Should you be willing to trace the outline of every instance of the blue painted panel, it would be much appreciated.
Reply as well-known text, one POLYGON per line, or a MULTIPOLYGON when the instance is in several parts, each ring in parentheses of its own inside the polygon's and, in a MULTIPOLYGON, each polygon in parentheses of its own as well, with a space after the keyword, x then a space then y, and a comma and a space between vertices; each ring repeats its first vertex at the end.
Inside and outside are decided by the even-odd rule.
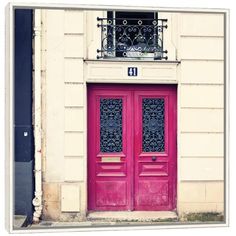
POLYGON ((15 101, 15 125, 32 125, 32 37, 33 33, 32 28, 32 10, 20 9, 15 9, 15 48, 14 52, 15 64, 14 70, 15 84, 15 95, 14 93, 15 101))
POLYGON ((27 219, 28 223, 31 223, 33 218, 33 210, 34 208, 32 204, 32 200, 34 196, 34 177, 33 175, 34 161, 29 161, 31 162, 15 162, 15 205, 15 214, 18 215, 23 215, 27 216, 27 219))
POLYGON ((14 144, 15 166, 15 198, 14 202, 16 215, 23 215, 27 216, 27 220, 29 223, 32 221, 33 209, 32 201, 34 193, 34 177, 33 173, 34 165, 34 142, 33 135, 32 112, 32 39, 33 33, 32 29, 33 15, 33 11, 29 9, 15 9, 14 18, 15 16, 14 43, 14 92, 14 119, 15 135, 14 144))

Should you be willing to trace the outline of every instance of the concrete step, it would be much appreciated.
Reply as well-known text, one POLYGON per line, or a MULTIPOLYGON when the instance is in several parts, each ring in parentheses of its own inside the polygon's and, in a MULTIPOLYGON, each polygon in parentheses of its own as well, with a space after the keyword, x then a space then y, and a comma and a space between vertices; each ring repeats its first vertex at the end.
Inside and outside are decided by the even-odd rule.
POLYGON ((160 222, 177 221, 178 219, 176 212, 172 211, 98 211, 94 212, 89 212, 87 218, 87 220, 94 221, 120 221, 139 222, 160 222))
POLYGON ((25 215, 14 215, 14 223, 13 221, 14 228, 20 228, 26 226, 27 220, 27 216, 25 215))

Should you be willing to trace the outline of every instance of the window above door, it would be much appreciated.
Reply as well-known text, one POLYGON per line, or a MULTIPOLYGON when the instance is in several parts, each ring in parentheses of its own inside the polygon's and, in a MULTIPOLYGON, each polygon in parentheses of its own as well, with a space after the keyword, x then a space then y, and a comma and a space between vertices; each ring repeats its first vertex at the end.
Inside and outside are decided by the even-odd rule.
POLYGON ((100 49, 96 49, 98 54, 97 59, 123 58, 140 59, 142 58, 156 60, 168 59, 167 55, 167 51, 163 47, 164 34, 164 30, 167 29, 167 19, 158 19, 158 12, 131 12, 111 11, 107 11, 107 18, 97 18, 98 23, 97 25, 101 30, 101 45, 100 49))

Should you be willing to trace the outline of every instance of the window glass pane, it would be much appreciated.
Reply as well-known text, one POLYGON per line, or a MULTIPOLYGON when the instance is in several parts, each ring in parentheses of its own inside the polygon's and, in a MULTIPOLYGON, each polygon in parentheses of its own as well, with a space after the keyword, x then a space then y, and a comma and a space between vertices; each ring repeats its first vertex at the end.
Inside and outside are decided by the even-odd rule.
POLYGON ((101 53, 97 57, 98 59, 102 58, 113 57, 136 58, 148 58, 156 60, 164 59, 168 60, 168 57, 163 55, 169 52, 163 48, 163 30, 167 28, 167 19, 158 19, 158 12, 135 12, 107 11, 107 18, 98 18, 99 23, 98 25, 101 29, 101 50, 98 49, 98 53, 101 53))
POLYGON ((122 99, 100 99, 100 151, 103 152, 121 152, 122 150, 122 99))
POLYGON ((152 22, 153 22, 155 14, 152 12, 116 12, 116 23, 117 27, 116 34, 116 56, 121 57, 125 55, 129 57, 133 57, 140 56, 140 52, 148 50, 146 49, 151 49, 151 44, 153 44, 154 36, 153 38, 154 32, 155 27, 152 22))
POLYGON ((144 152, 163 152, 165 148, 165 144, 164 135, 165 131, 164 126, 164 116, 165 112, 164 105, 164 99, 160 98, 146 98, 142 100, 142 123, 143 127, 142 134, 142 148, 144 152))
POLYGON ((110 22, 107 27, 107 49, 111 55, 112 50, 116 49, 116 57, 123 57, 124 55, 129 56, 136 56, 143 51, 147 51, 154 52, 153 50, 154 46, 155 48, 157 37, 153 35, 157 35, 157 30, 156 25, 153 25, 153 22, 157 20, 157 13, 151 12, 118 12, 120 11, 115 12, 115 19, 113 12, 108 11, 108 22, 110 22))

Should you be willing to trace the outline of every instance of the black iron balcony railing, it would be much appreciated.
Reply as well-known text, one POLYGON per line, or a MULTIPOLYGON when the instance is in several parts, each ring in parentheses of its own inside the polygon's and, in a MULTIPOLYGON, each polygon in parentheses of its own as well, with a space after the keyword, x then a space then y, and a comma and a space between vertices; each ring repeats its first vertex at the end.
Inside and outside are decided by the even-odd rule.
POLYGON ((139 59, 140 58, 148 58, 156 60, 168 59, 167 55, 167 50, 163 50, 164 34, 163 30, 167 28, 167 19, 139 19, 129 18, 125 19, 121 18, 97 18, 98 22, 97 27, 101 28, 101 49, 97 49, 97 59, 104 58, 110 58, 119 57, 139 59))

